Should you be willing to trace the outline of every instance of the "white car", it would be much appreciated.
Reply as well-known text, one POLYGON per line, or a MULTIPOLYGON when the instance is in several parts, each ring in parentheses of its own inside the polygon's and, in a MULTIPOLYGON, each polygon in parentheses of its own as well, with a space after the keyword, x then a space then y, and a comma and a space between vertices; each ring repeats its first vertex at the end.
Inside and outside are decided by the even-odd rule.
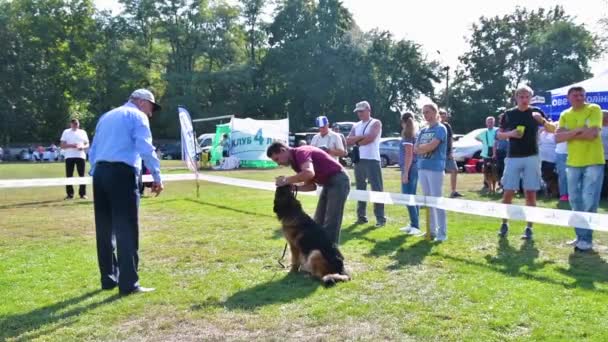
POLYGON ((483 145, 481 142, 475 139, 480 133, 486 130, 486 128, 480 128, 472 131, 463 136, 453 143, 452 150, 452 154, 454 159, 457 163, 462 164, 466 163, 471 157, 480 158, 480 155, 483 145))

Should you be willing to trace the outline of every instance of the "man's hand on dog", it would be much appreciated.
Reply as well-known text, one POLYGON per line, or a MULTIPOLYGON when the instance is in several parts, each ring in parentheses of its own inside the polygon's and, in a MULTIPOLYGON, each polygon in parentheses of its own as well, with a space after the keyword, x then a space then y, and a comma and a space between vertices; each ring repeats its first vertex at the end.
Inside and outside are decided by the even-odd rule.
POLYGON ((289 184, 286 176, 280 176, 275 178, 275 184, 277 187, 281 187, 289 184))

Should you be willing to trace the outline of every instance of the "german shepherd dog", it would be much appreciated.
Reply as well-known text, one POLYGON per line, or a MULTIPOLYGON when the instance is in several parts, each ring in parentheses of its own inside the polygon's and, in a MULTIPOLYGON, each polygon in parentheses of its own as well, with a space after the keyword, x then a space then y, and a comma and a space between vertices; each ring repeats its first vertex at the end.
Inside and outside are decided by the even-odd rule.
POLYGON ((496 186, 498 182, 498 171, 495 159, 488 158, 484 158, 483 165, 484 181, 488 186, 489 190, 492 194, 496 193, 496 186))
POLYGON ((541 162, 541 177, 545 184, 545 195, 548 197, 559 197, 559 193, 558 176, 555 170, 555 167, 553 163, 541 162))
POLYGON ((276 188, 273 209, 282 226, 282 230, 291 250, 291 271, 296 272, 300 270, 310 273, 314 277, 321 280, 325 286, 331 286, 337 282, 350 280, 350 276, 346 273, 344 268, 343 257, 337 246, 330 241, 322 227, 303 211, 301 204, 296 198, 290 185, 276 188))

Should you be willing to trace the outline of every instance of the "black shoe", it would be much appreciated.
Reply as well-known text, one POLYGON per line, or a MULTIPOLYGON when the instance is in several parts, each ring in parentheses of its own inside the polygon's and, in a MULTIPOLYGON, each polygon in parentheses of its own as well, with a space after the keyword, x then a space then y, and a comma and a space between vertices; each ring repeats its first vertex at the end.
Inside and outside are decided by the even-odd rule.
POLYGON ((455 191, 451 193, 450 198, 457 198, 462 197, 464 196, 456 191, 455 191))
POLYGON ((155 288, 149 288, 138 286, 129 292, 125 292, 127 293, 121 291, 120 294, 124 296, 133 294, 146 293, 152 292, 155 291, 155 288))
POLYGON ((508 224, 504 223, 502 223, 500 227, 500 229, 498 235, 501 238, 505 238, 507 236, 508 232, 508 224))
POLYGON ((531 227, 526 227, 523 234, 521 235, 521 239, 524 240, 532 240, 533 232, 531 227))
POLYGON ((386 225, 386 222, 384 221, 380 221, 376 223, 375 226, 376 227, 382 227, 386 225))
POLYGON ((368 219, 363 217, 360 217, 356 222, 356 224, 364 224, 368 223, 368 219))
POLYGON ((63 199, 66 200, 73 200, 73 196, 67 196, 63 199))
POLYGON ((118 284, 115 284, 111 285, 102 285, 102 290, 111 290, 117 287, 118 284))

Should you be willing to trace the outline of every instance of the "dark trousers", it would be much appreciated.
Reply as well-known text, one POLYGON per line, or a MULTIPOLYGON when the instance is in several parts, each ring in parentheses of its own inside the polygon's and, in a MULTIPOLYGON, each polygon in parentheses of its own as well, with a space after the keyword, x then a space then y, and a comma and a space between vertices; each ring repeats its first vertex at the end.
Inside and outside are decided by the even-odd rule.
POLYGON ((337 245, 339 245, 339 239, 345 204, 350 190, 350 180, 346 172, 343 171, 331 177, 323 187, 314 216, 314 220, 324 228, 330 240, 337 245))
MULTIPOLYGON (((369 182, 372 191, 383 192, 383 182, 380 161, 367 159, 361 159, 355 164, 354 169, 356 185, 356 190, 366 190, 367 186, 369 182)), ((378 223, 386 223, 386 218, 384 215, 384 204, 380 203, 374 203, 374 213, 378 223)), ((366 220, 366 207, 367 203, 360 200, 357 204, 357 215, 360 220, 366 220)))
MULTIPOLYGON (((79 177, 84 177, 85 173, 85 159, 81 158, 66 158, 65 161, 66 177, 69 178, 73 177, 74 168, 75 166, 79 177)), ((72 185, 67 185, 66 190, 67 196, 72 197, 74 196, 74 190, 72 185)), ((86 186, 83 184, 79 186, 79 194, 81 197, 86 195, 86 186)))
POLYGON ((138 287, 138 246, 139 242, 138 213, 139 200, 138 177, 135 168, 122 163, 115 163, 97 162, 93 177, 94 204, 98 261, 100 271, 102 288, 111 288, 118 285, 121 293, 128 293, 138 287))

